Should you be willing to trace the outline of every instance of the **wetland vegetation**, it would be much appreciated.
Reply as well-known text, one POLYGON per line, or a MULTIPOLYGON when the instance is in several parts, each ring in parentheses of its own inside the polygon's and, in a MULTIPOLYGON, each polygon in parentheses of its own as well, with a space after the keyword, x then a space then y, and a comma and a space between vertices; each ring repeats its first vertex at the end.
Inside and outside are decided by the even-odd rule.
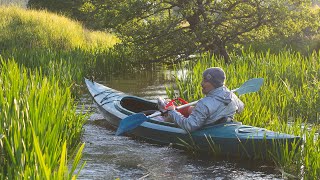
POLYGON ((299 53, 287 51, 284 51, 279 54, 244 52, 240 55, 231 55, 237 62, 230 65, 223 62, 208 55, 203 56, 196 64, 178 67, 180 73, 176 75, 176 87, 166 89, 171 98, 177 96, 174 89, 178 89, 179 96, 192 102, 202 97, 200 84, 202 80, 201 72, 208 67, 218 66, 223 68, 227 75, 226 85, 232 89, 237 87, 247 80, 254 77, 264 77, 264 84, 259 92, 241 96, 241 98, 245 104, 245 111, 237 116, 236 119, 247 125, 262 127, 270 130, 292 134, 303 137, 303 145, 296 151, 300 153, 287 152, 287 147, 282 147, 280 152, 269 152, 269 160, 274 161, 281 171, 297 176, 301 176, 310 179, 319 175, 320 169, 319 165, 320 151, 319 126, 320 116, 320 83, 319 79, 320 75, 320 54, 315 52, 309 56, 303 56, 299 53), (183 69, 185 73, 181 72, 183 69))
MULTIPOLYGON (((125 26, 117 26, 119 31, 127 35, 124 39, 121 34, 109 33, 100 27, 103 23, 91 24, 81 23, 70 19, 71 14, 59 15, 43 10, 28 10, 17 7, 0 6, 0 82, 1 86, 0 93, 0 175, 2 179, 43 178, 50 179, 67 179, 76 178, 79 171, 84 164, 80 160, 82 151, 85 145, 79 141, 87 115, 76 112, 78 90, 85 76, 94 76, 102 72, 120 71, 125 69, 142 70, 152 58, 159 60, 164 58, 158 54, 166 54, 177 42, 170 44, 172 36, 166 36, 157 44, 152 44, 154 39, 135 46, 130 39, 141 41, 142 35, 146 35, 146 29, 136 29, 136 37, 127 28, 137 22, 131 22, 125 26), (125 46, 117 46, 121 42, 126 42, 125 46), (84 29, 85 25, 96 30, 84 29), (146 51, 151 46, 155 51, 146 51), (140 61, 144 57, 147 62, 140 61), (160 47, 165 47, 162 51, 160 47)), ((319 136, 320 126, 320 62, 319 43, 318 24, 312 24, 307 30, 313 32, 307 37, 302 33, 297 36, 289 36, 299 32, 296 26, 294 31, 285 31, 287 38, 277 36, 277 40, 271 41, 270 37, 255 37, 255 43, 235 43, 229 47, 228 62, 222 54, 204 51, 206 43, 218 43, 216 39, 205 43, 202 36, 199 47, 196 43, 183 50, 184 56, 193 53, 192 48, 204 50, 196 58, 172 65, 176 68, 176 85, 168 88, 168 96, 174 96, 173 89, 178 90, 179 96, 190 101, 198 100, 202 97, 200 85, 202 71, 208 67, 219 66, 226 70, 227 76, 227 87, 234 88, 252 77, 261 77, 265 79, 264 85, 259 92, 241 97, 246 105, 245 111, 236 118, 243 123, 303 137, 303 144, 296 153, 288 152, 284 146, 279 154, 270 152, 268 159, 272 161, 285 176, 312 179, 320 176, 320 140, 319 136), (282 42, 289 42, 296 38, 300 40, 294 43, 301 51, 294 50, 294 46, 283 48, 282 42)), ((255 31, 233 40, 245 41, 254 34, 264 34, 267 30, 265 26, 259 31, 255 31)), ((187 45, 186 37, 200 38, 198 29, 192 34, 179 34, 178 38, 183 38, 181 45, 187 45)), ((82 8, 83 12, 90 14, 93 7, 98 7, 98 4, 86 4, 82 8)), ((319 16, 318 8, 313 8, 310 17, 319 16)), ((164 24, 157 19, 157 23, 152 24, 154 28, 164 24)), ((106 22, 101 19, 93 19, 97 22, 106 22)), ((136 24, 136 27, 143 28, 143 24, 136 24)), ((177 60, 169 58, 166 63, 177 60)), ((220 46, 220 52, 226 48, 220 46)), ((292 25, 288 19, 287 25, 292 25)), ((170 57, 176 57, 173 52, 170 57)), ((184 23, 182 29, 186 28, 184 23)))
POLYGON ((76 112, 76 93, 77 87, 82 80, 89 65, 99 58, 99 54, 103 54, 117 41, 117 37, 100 32, 94 32, 86 30, 78 23, 57 15, 43 11, 35 11, 14 7, 4 7, 0 6, 0 45, 1 49, 0 82, 1 86, 0 95, 1 103, 0 107, 1 111, 0 129, 1 141, 0 154, 1 178, 17 179, 29 177, 35 179, 42 177, 48 179, 70 179, 77 176, 76 169, 81 167, 79 162, 84 144, 80 140, 83 125, 88 116, 76 112))

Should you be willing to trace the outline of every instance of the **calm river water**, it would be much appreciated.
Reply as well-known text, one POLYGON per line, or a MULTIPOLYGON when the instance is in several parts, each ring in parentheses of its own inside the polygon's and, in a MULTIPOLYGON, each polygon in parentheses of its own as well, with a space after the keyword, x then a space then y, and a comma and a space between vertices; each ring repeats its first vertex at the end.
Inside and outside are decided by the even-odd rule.
MULTIPOLYGON (((115 131, 109 128, 102 116, 97 109, 85 88, 84 92, 81 99, 82 104, 84 104, 86 111, 92 112, 92 115, 84 127, 84 133, 81 141, 86 143, 82 159, 87 162, 78 179, 119 179, 123 180, 132 179, 208 179, 282 179, 281 174, 272 166, 259 162, 236 162, 228 160, 209 160, 209 158, 202 159, 193 157, 179 150, 168 147, 158 146, 132 139, 127 137, 115 136, 115 131)), ((165 87, 170 86, 172 75, 170 71, 164 70, 142 71, 138 73, 127 73, 119 75, 115 74, 111 75, 106 75, 97 79, 98 82, 121 91, 149 99, 154 99, 158 96, 166 97, 165 87)))

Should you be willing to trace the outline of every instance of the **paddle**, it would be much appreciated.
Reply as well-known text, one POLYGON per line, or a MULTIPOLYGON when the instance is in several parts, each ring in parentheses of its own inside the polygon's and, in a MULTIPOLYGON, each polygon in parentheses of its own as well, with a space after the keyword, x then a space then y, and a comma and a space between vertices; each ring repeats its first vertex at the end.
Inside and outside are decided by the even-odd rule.
MULTIPOLYGON (((122 119, 116 132, 117 136, 134 129, 150 118, 155 117, 161 115, 161 112, 158 112, 148 116, 144 115, 146 114, 140 113, 134 114, 123 119, 122 119)), ((235 92, 239 95, 239 96, 245 94, 253 92, 257 92, 259 90, 263 83, 263 78, 254 78, 247 81, 238 88, 230 91, 235 92)), ((177 110, 190 106, 194 105, 199 101, 194 101, 196 102, 193 102, 176 107, 177 110)))

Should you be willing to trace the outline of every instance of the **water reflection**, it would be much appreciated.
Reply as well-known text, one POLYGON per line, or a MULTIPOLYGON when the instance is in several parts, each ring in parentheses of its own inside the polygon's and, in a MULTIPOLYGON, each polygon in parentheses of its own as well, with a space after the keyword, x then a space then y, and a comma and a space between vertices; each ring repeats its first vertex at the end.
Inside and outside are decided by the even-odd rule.
MULTIPOLYGON (((265 165, 258 165, 251 162, 235 162, 223 160, 216 161, 212 160, 191 157, 182 151, 168 147, 154 145, 131 139, 130 137, 115 136, 115 131, 109 128, 106 122, 96 108, 86 90, 82 98, 82 102, 86 108, 91 106, 92 115, 84 127, 84 132, 82 140, 86 143, 83 155, 83 160, 87 162, 78 179, 114 179, 118 178, 123 179, 216 179, 281 179, 281 175, 272 167, 265 165)), ((105 76, 98 79, 99 82, 113 88, 130 94, 152 99, 158 96, 166 97, 165 88, 173 81, 169 79, 171 71, 160 71, 133 73, 126 73, 121 75, 105 76)))
POLYGON ((149 99, 154 99, 158 96, 166 97, 166 93, 165 88, 170 86, 174 81, 174 74, 172 70, 157 68, 159 69, 154 69, 150 70, 146 69, 139 71, 130 71, 130 70, 118 72, 111 75, 106 74, 95 77, 97 82, 105 85, 117 90, 124 92, 128 94, 134 95, 142 97, 149 99))

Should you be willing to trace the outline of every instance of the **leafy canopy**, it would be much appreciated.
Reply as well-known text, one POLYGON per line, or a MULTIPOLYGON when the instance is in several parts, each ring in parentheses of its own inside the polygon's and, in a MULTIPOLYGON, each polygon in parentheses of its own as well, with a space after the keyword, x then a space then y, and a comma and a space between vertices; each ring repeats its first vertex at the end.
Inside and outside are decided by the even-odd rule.
POLYGON ((232 49, 236 45, 249 43, 253 41, 279 36, 287 37, 301 32, 307 27, 312 29, 318 26, 317 16, 310 11, 311 4, 311 0, 152 0, 82 0, 81 5, 77 4, 79 12, 76 13, 77 19, 84 22, 88 26, 95 29, 107 29, 116 32, 122 40, 123 44, 119 48, 125 47, 127 55, 136 60, 149 60, 153 61, 174 60, 180 60, 188 57, 196 53, 201 53, 207 51, 222 56, 226 61, 230 60, 227 49, 232 49))

